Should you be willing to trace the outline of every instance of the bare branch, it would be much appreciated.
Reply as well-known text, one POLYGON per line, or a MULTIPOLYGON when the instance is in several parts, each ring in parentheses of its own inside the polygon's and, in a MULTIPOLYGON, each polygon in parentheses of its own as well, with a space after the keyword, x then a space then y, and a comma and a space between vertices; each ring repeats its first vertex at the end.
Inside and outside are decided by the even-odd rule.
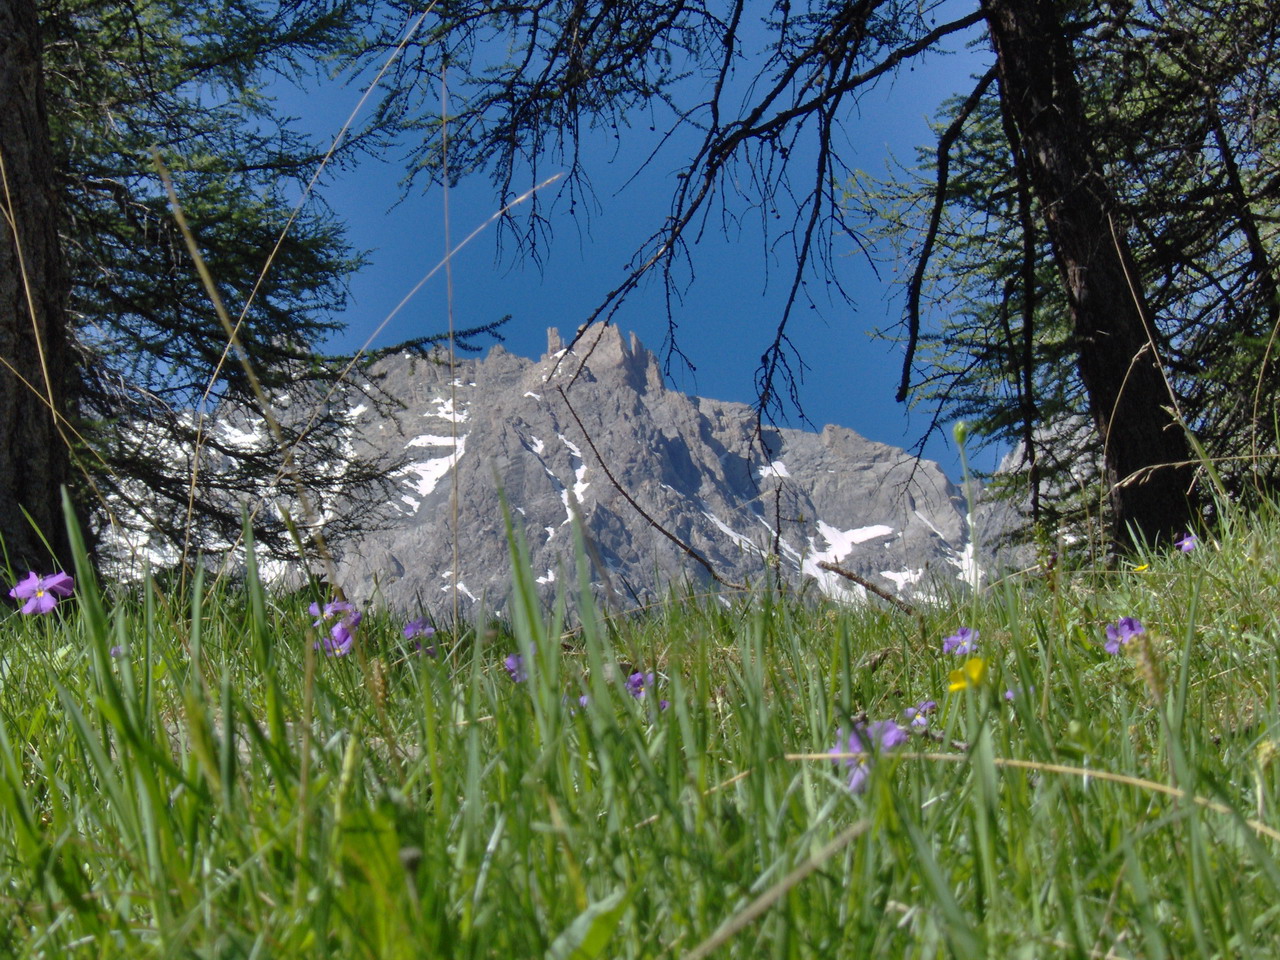
POLYGON ((920 616, 919 612, 913 606, 894 596, 875 584, 860 575, 827 561, 821 561, 816 565, 821 569, 837 574, 855 583, 885 600, 903 612, 913 616, 920 616))
POLYGON ((921 250, 915 259, 915 267, 908 285, 907 326, 907 339, 901 379, 896 396, 897 403, 906 402, 910 388, 910 377, 919 336, 921 292, 928 269, 947 199, 950 159, 950 152, 968 120, 997 76, 994 65, 982 78, 963 103, 951 123, 939 139, 936 154, 936 182, 933 205, 921 250))
POLYGON ((596 447, 591 436, 586 430, 576 411, 570 402, 564 388, 558 385, 557 389, 570 413, 609 481, 639 515, 657 531, 663 535, 704 568, 715 581, 728 588, 738 590, 746 590, 745 585, 727 581, 718 574, 708 560, 687 544, 660 524, 634 500, 614 476, 596 447))

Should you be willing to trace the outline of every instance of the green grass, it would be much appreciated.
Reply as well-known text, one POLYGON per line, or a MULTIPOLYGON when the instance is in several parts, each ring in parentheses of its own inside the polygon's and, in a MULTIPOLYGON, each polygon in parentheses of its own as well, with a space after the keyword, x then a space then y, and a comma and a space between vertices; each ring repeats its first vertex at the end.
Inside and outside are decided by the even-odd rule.
POLYGON ((1233 524, 1192 554, 1151 555, 1148 569, 1029 575, 913 619, 891 610, 855 609, 765 593, 730 601, 679 597, 655 612, 606 620, 593 613, 571 632, 536 606, 526 574, 510 627, 438 635, 443 657, 412 654, 385 615, 366 616, 352 657, 318 656, 306 598, 199 582, 181 597, 150 587, 100 592, 82 564, 75 597, 46 617, 9 616, 0 626, 0 949, 2 957, 557 957, 1147 957, 1272 955, 1280 935, 1280 763, 1270 762, 1280 730, 1278 517, 1271 513, 1233 524), (886 719, 927 698, 940 701, 927 733, 873 761, 867 791, 854 795, 826 752, 854 718, 886 719), (941 639, 963 623, 979 630, 989 673, 980 687, 948 693, 948 676, 962 658, 942 656, 941 639), (1137 615, 1149 632, 1117 657, 1103 651, 1105 624, 1137 615), (629 669, 658 670, 658 688, 635 700, 622 683, 629 669), (531 666, 528 682, 512 683, 501 660, 519 650, 531 666))

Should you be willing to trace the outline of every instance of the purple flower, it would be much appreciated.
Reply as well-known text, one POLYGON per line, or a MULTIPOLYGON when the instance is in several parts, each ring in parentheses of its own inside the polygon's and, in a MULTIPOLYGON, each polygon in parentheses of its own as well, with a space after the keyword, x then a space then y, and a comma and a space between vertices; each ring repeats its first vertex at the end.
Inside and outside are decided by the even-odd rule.
MULTIPOLYGON (((327 656, 344 656, 349 653, 354 642, 353 631, 363 616, 357 611, 351 613, 349 617, 337 623, 331 628, 329 637, 325 638, 322 644, 327 656)), ((319 642, 316 649, 320 648, 319 642)))
POLYGON ((416 637, 431 637, 436 632, 434 627, 429 624, 426 618, 418 618, 407 623, 403 629, 403 635, 405 639, 412 639, 416 637))
POLYGON ((587 694, 583 694, 578 698, 578 702, 579 706, 585 708, 589 702, 589 698, 587 694))
POLYGON ((1106 629, 1107 640, 1105 647, 1107 652, 1114 655, 1119 653, 1121 646, 1126 644, 1135 636, 1145 633, 1145 629, 1140 621, 1133 617, 1122 617, 1114 624, 1108 625, 1106 629))
POLYGON ((20 611, 24 614, 49 613, 56 605, 59 598, 69 597, 74 589, 74 579, 63 571, 43 577, 30 570, 26 579, 13 587, 9 592, 11 598, 27 600, 20 611))
POLYGON ((903 718, 909 720, 913 727, 922 728, 928 725, 928 715, 936 711, 938 706, 937 702, 933 700, 926 700, 915 706, 906 708, 903 712, 903 718))
POLYGON ((309 612, 317 618, 313 623, 313 627, 321 627, 325 622, 334 618, 340 614, 355 611, 353 605, 343 600, 336 600, 325 604, 322 610, 316 601, 310 605, 309 612))
POLYGON ((644 696, 646 688, 652 686, 655 680, 655 675, 652 671, 647 673, 641 672, 634 672, 628 678, 626 682, 626 686, 629 693, 635 698, 640 698, 644 696))
POLYGON ((670 702, 664 698, 659 701, 659 710, 664 711, 669 708, 670 702))
MULTIPOLYGON (((406 640, 424 637, 429 639, 436 631, 434 627, 428 624, 426 618, 418 618, 407 623, 403 629, 403 635, 406 640)), ((436 657, 438 653, 437 647, 433 644, 424 647, 421 639, 415 641, 414 650, 418 653, 424 653, 430 657, 436 657)))
POLYGON ((354 637, 341 623, 333 626, 330 635, 315 643, 315 649, 322 649, 327 656, 346 656, 350 651, 354 642, 354 637))
POLYGON ((963 626, 958 629, 956 633, 944 639, 943 644, 943 654, 949 654, 968 655, 976 652, 977 648, 978 631, 963 626))
POLYGON ((503 661, 504 667, 508 673, 512 681, 516 683, 524 683, 528 678, 528 674, 524 664, 524 657, 516 652, 507 656, 503 661))
POLYGON ((1179 539, 1173 545, 1185 553, 1189 553, 1197 547, 1198 543, 1195 533, 1187 532, 1179 539))
POLYGON ((909 741, 909 733, 891 719, 867 724, 856 723, 847 737, 842 727, 837 730, 837 742, 829 752, 838 764, 850 770, 848 786, 851 792, 860 793, 865 790, 870 764, 873 755, 889 752, 909 741), (845 757, 841 754, 867 753, 872 756, 856 757, 845 757))
POLYGON ((310 613, 318 618, 313 622, 313 627, 322 628, 332 620, 338 620, 329 629, 329 635, 315 642, 314 649, 323 650, 326 656, 344 656, 349 654, 354 643, 354 631, 362 619, 362 614, 349 602, 338 600, 326 604, 322 609, 314 601, 309 608, 310 613))
POLYGON ((124 646, 120 645, 113 645, 109 651, 111 657, 116 658, 124 656, 125 650, 124 646))

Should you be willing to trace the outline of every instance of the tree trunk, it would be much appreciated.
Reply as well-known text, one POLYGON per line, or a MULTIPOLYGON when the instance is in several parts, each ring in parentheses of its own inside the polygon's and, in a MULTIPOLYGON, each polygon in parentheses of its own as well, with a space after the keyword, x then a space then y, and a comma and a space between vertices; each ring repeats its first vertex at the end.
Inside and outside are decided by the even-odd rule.
POLYGON ((1105 476, 1109 486, 1115 542, 1129 543, 1133 534, 1156 542, 1186 530, 1193 516, 1191 493, 1194 475, 1187 438, 1168 409, 1174 402, 1156 361, 1153 341, 1148 335, 1146 306, 1124 235, 1124 225, 1115 220, 1116 205, 1098 163, 1077 80, 1074 60, 1053 0, 981 0, 996 55, 1004 107, 1017 127, 1071 310, 1078 369, 1104 449, 1105 476))
POLYGON ((0 181, 0 365, 0 530, 9 561, 18 572, 26 568, 48 572, 52 563, 61 565, 70 561, 59 493, 70 474, 67 440, 55 419, 67 413, 67 388, 71 380, 65 309, 68 285, 61 255, 49 125, 45 109, 38 17, 34 0, 0 0, 0 158, 4 180, 0 181), (45 547, 32 523, 49 543, 45 547))

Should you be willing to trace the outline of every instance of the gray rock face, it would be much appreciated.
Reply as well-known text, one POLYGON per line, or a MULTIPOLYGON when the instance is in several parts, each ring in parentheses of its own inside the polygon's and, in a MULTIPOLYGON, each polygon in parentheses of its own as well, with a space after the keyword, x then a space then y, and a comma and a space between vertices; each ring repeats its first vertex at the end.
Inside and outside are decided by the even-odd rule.
POLYGON ((346 550, 340 560, 341 581, 350 596, 364 601, 376 596, 398 611, 441 610, 452 604, 455 585, 464 609, 481 602, 490 610, 502 607, 513 585, 501 496, 529 547, 534 575, 545 595, 576 592, 572 516, 580 515, 593 557, 592 584, 627 606, 657 598, 673 583, 711 583, 708 571, 643 518, 627 498, 702 557, 725 582, 758 582, 776 545, 779 571, 797 583, 810 579, 827 595, 855 598, 864 590, 817 565, 827 559, 903 597, 923 596, 940 582, 975 577, 961 491, 933 464, 833 425, 819 433, 769 428, 757 439, 752 411, 747 405, 695 398, 665 388, 656 357, 613 327, 590 328, 573 351, 565 351, 556 330, 549 331, 548 353, 535 362, 495 347, 484 361, 459 360, 451 367, 400 357, 382 361, 383 387, 406 405, 397 423, 353 410, 357 439, 385 452, 405 451, 415 459, 401 475, 396 523, 346 550))

